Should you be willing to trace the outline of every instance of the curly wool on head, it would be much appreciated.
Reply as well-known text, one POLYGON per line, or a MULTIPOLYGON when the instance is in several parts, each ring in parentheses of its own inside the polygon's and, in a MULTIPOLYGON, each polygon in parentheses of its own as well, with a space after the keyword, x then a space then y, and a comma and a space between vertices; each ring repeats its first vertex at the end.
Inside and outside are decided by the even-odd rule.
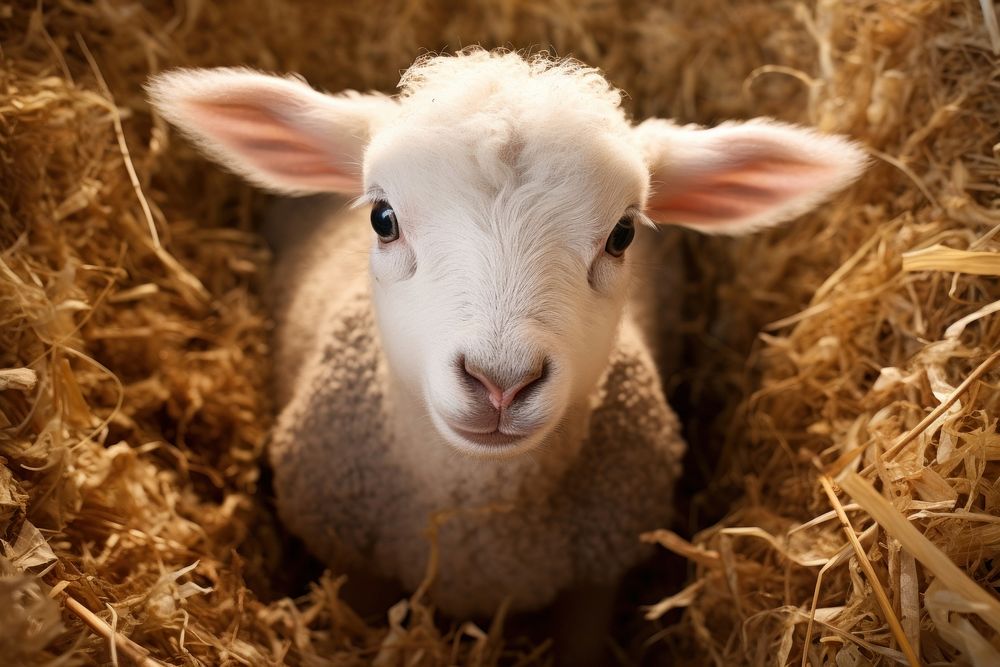
POLYGON ((452 55, 428 55, 418 59, 401 77, 399 84, 399 99, 416 112, 444 111, 438 118, 442 124, 451 124, 468 116, 471 109, 517 115, 517 108, 528 117, 541 114, 566 120, 568 116, 604 127, 619 124, 624 133, 630 128, 621 105, 623 93, 609 83, 601 72, 572 58, 555 58, 543 52, 526 58, 513 51, 487 51, 479 47, 471 47, 452 55))
POLYGON ((508 180, 512 174, 536 164, 572 160, 572 147, 583 137, 599 134, 632 143, 631 124, 621 105, 623 93, 609 82, 600 71, 571 58, 555 58, 543 52, 526 58, 513 51, 489 51, 472 46, 453 55, 428 55, 419 59, 400 77, 398 98, 402 106, 397 122, 413 126, 443 142, 461 144, 475 155, 477 167, 492 175, 489 179, 493 186, 508 180))

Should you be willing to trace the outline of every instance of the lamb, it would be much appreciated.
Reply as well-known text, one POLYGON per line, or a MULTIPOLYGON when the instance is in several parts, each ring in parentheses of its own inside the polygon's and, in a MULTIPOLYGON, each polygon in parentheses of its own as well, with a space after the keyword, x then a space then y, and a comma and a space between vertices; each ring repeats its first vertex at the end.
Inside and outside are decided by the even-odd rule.
POLYGON ((605 615, 614 584, 646 553, 637 535, 670 521, 671 496, 685 446, 653 360, 659 342, 637 312, 642 296, 631 289, 636 233, 649 252, 653 223, 685 225, 708 233, 740 234, 767 227, 802 214, 854 180, 864 168, 864 152, 846 139, 764 119, 700 129, 654 118, 633 126, 620 106, 622 95, 599 71, 572 60, 469 48, 455 55, 422 57, 402 76, 399 95, 318 93, 303 81, 239 69, 179 70, 157 76, 148 87, 154 107, 219 162, 269 191, 293 195, 337 193, 355 198, 349 210, 331 211, 326 204, 295 205, 277 218, 280 240, 275 294, 277 395, 281 409, 269 449, 280 516, 314 553, 341 571, 393 579, 412 592, 424 578, 430 549, 424 534, 432 517, 438 517, 439 568, 429 595, 441 612, 457 617, 493 614, 506 598, 513 610, 531 610, 587 596, 564 607, 605 615))

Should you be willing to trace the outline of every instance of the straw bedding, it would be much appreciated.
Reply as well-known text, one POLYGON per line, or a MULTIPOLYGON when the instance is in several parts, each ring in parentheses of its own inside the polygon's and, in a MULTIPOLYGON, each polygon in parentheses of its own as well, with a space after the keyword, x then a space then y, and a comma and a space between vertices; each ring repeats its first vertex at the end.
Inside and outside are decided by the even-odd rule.
POLYGON ((668 386, 691 441, 681 523, 642 538, 663 545, 662 557, 627 583, 615 640, 624 663, 888 665, 909 662, 1000 664, 1000 435, 1000 327, 998 162, 1000 38, 992 3, 952 0, 857 2, 543 3, 491 0, 462 9, 443 1, 392 0, 377 11, 315 1, 53 2, 0 5, 0 664, 544 664, 552 658, 544 638, 490 624, 436 619, 419 594, 395 606, 386 619, 362 619, 338 599, 338 573, 313 572, 273 518, 261 456, 269 424, 267 318, 257 297, 267 279, 268 253, 253 225, 265 199, 201 159, 151 114, 139 87, 149 74, 170 66, 241 64, 302 73, 320 88, 389 89, 417 53, 474 44, 553 49, 604 68, 613 82, 629 91, 635 116, 660 115, 704 123, 763 114, 852 135, 868 144, 874 165, 856 187, 816 213, 773 234, 736 241, 678 233, 678 252, 689 273, 685 321, 676 325, 685 365, 668 386))

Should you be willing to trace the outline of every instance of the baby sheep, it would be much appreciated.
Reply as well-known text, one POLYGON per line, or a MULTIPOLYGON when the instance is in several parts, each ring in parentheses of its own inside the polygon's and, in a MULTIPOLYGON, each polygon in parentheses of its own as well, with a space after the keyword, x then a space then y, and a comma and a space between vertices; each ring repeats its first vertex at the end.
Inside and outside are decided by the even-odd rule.
MULTIPOLYGON (((245 69, 181 70, 158 75, 148 86, 154 106, 209 154, 262 188, 285 194, 338 193, 355 196, 371 213, 299 213, 279 220, 290 240, 278 259, 276 370, 281 411, 269 448, 282 520, 317 554, 341 572, 368 572, 415 590, 425 577, 430 549, 426 534, 433 517, 440 559, 429 596, 441 611, 459 617, 493 614, 506 598, 514 610, 537 609, 584 592, 601 598, 644 553, 638 534, 667 524, 684 446, 675 416, 665 400, 651 352, 657 344, 626 310, 635 230, 654 223, 680 224, 711 233, 742 233, 770 226, 805 212, 858 176, 866 160, 860 148, 843 139, 764 119, 706 129, 654 119, 633 126, 620 107, 621 95, 598 71, 577 62, 474 49, 451 56, 422 57, 402 77, 399 95, 321 94, 299 79, 270 76, 245 69)), ((564 605, 601 614, 597 601, 564 605)))

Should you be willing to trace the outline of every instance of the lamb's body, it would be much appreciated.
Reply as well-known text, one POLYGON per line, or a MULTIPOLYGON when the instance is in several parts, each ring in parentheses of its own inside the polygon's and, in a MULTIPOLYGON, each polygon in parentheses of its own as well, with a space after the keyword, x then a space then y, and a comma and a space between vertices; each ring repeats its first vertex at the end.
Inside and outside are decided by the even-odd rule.
MULTIPOLYGON (((276 282, 282 289, 276 343, 278 392, 288 400, 272 437, 271 456, 282 517, 319 557, 343 567, 369 569, 415 590, 425 576, 430 546, 426 531, 436 514, 442 522, 437 537, 441 558, 431 597, 445 613, 461 616, 492 613, 508 595, 514 609, 539 608, 575 584, 613 583, 644 554, 639 533, 668 523, 683 447, 676 420, 661 392, 659 375, 632 319, 625 318, 607 371, 592 399, 592 414, 570 414, 552 442, 530 455, 512 460, 486 461, 462 457, 442 442, 425 416, 408 412, 409 401, 395 402, 372 314, 368 278, 365 272, 364 215, 344 213, 331 216, 279 262, 276 282)), ((320 212, 307 206, 306 216, 320 212)))

